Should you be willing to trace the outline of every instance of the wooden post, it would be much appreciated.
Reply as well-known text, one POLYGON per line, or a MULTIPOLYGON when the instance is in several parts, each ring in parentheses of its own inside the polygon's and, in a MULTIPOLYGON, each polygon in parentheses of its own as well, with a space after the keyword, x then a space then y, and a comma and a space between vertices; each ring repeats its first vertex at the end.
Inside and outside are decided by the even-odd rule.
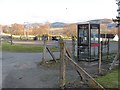
POLYGON ((75 39, 73 35, 72 38, 72 59, 75 60, 75 39))
POLYGON ((26 37, 28 41, 28 29, 26 32, 26 37))
POLYGON ((47 47, 46 48, 52 57, 55 62, 57 62, 57 60, 56 60, 54 55, 51 50, 47 47))
MULTIPOLYGON (((84 78, 80 71, 78 69, 77 71, 76 65, 75 67, 74 65, 75 69, 79 75, 82 81, 83 79, 84 81, 84 78)), ((73 60, 71 57, 72 57, 70 53, 69 48, 65 48, 66 54, 68 56, 73 60)), ((69 61, 69 60, 68 59, 68 61, 69 61)))
POLYGON ((101 43, 101 60, 103 60, 103 41, 99 42, 101 43))
POLYGON ((13 39, 12 36, 12 32, 11 35, 11 46, 13 42, 12 39, 13 39))
POLYGON ((12 38, 13 31, 11 25, 10 27, 10 34, 11 32, 10 40, 11 46, 13 43, 13 36, 12 38))
POLYGON ((72 64, 76 67, 77 70, 82 76, 85 80, 84 82, 88 84, 89 86, 93 86, 93 88, 97 88, 99 90, 100 89, 101 90, 105 90, 103 86, 102 86, 89 74, 81 67, 73 60, 66 54, 66 58, 68 58, 68 59, 71 63, 72 64))
MULTIPOLYGON (((118 59, 117 60, 119 61, 119 66, 120 65, 120 26, 118 28, 118 59)), ((119 67, 119 71, 120 70, 120 66, 119 67)), ((119 86, 120 88, 120 83, 119 86)), ((120 23, 120 22, 119 21, 119 23, 120 23)))
POLYGON ((42 60, 44 64, 46 59, 46 57, 45 59, 46 53, 46 45, 47 39, 45 38, 44 37, 43 44, 44 42, 43 47, 43 55, 42 60))
MULTIPOLYGON (((96 50, 94 46, 93 49, 93 55, 95 58, 96 53, 95 55, 96 52, 94 51, 96 50)), ((95 42, 95 36, 93 38, 94 40, 94 44, 95 42)), ((98 40, 98 44, 99 42, 101 40, 98 40)))
POLYGON ((65 44, 62 40, 60 43, 60 79, 59 77, 60 87, 61 89, 65 89, 64 88, 66 81, 66 70, 65 57, 65 44))
POLYGON ((101 44, 100 42, 99 54, 99 58, 98 67, 98 71, 100 75, 101 73, 101 63, 102 55, 101 48, 101 44))
MULTIPOLYGON (((118 62, 119 64, 120 65, 120 26, 118 26, 118 51, 116 55, 109 68, 109 70, 112 70, 115 64, 118 62)), ((120 69, 120 66, 119 67, 118 65, 118 69, 120 69)))
POLYGON ((118 52, 111 64, 109 68, 109 70, 112 70, 119 57, 118 53, 119 54, 118 52))
POLYGON ((107 61, 109 61, 109 39, 108 37, 107 46, 107 61))

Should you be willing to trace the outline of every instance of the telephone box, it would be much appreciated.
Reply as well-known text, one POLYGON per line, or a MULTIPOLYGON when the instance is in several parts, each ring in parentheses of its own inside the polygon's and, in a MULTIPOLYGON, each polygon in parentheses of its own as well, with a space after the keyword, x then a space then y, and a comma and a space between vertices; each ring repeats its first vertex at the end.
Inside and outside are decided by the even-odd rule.
POLYGON ((77 41, 78 39, 77 44, 77 56, 78 60, 82 60, 89 61, 98 60, 99 58, 99 53, 100 39, 100 24, 86 23, 88 24, 78 24, 77 27, 78 27, 77 30, 77 35, 78 33, 77 38, 78 38, 77 41))

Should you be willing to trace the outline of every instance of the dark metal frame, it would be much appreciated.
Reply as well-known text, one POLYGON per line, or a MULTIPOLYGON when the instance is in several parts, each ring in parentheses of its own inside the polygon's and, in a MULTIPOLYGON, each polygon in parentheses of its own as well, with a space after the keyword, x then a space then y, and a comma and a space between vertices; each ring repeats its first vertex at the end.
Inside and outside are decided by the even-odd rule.
POLYGON ((78 37, 77 42, 77 56, 78 60, 84 60, 88 61, 97 60, 99 59, 99 46, 97 47, 98 49, 97 51, 98 55, 97 53, 97 58, 93 58, 91 54, 91 44, 92 44, 91 40, 91 36, 93 33, 92 34, 92 29, 94 29, 98 30, 97 33, 98 37, 97 35, 98 41, 97 40, 96 44, 100 45, 100 24, 86 23, 88 24, 78 24, 77 31, 77 39, 78 37), (82 51, 81 52, 82 48, 86 48, 83 50, 87 49, 87 51, 82 51), (80 34, 83 33, 83 35, 81 38, 80 34), (84 42, 83 44, 84 41, 82 40, 83 38, 85 40, 85 44, 84 42), (85 39, 86 38, 86 40, 85 39))

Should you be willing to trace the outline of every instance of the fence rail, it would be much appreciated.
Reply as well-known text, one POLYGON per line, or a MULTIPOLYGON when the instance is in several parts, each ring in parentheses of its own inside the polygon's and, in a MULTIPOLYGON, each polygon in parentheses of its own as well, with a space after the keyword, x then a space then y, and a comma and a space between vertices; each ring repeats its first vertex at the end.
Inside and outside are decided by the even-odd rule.
POLYGON ((91 87, 96 88, 100 90, 105 90, 103 86, 101 85, 89 74, 81 67, 75 62, 76 61, 72 59, 73 57, 74 56, 70 54, 72 53, 70 53, 68 48, 65 47, 65 44, 62 40, 60 43, 60 77, 59 75, 60 79, 60 86, 63 90, 64 89, 66 82, 66 66, 65 59, 67 62, 67 59, 69 63, 70 62, 75 68, 75 69, 78 73, 81 78, 82 81, 90 86, 93 86, 91 87))

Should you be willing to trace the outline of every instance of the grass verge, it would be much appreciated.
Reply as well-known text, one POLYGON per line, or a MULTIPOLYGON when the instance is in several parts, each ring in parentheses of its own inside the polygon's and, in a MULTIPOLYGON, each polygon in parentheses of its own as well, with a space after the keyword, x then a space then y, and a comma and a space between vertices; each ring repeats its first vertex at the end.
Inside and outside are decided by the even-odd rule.
MULTIPOLYGON (((16 52, 43 52, 43 46, 34 46, 28 45, 30 46, 26 45, 14 45, 16 44, 10 45, 10 43, 4 42, 2 42, 2 46, 0 47, 2 47, 2 51, 16 52)), ((54 47, 53 48, 52 46, 51 51, 56 52, 54 51, 58 51, 58 48, 54 47)))
POLYGON ((118 73, 119 73, 118 69, 114 69, 116 70, 112 70, 109 74, 108 72, 105 76, 101 76, 97 78, 97 81, 106 88, 118 88, 119 83, 118 82, 118 73))

